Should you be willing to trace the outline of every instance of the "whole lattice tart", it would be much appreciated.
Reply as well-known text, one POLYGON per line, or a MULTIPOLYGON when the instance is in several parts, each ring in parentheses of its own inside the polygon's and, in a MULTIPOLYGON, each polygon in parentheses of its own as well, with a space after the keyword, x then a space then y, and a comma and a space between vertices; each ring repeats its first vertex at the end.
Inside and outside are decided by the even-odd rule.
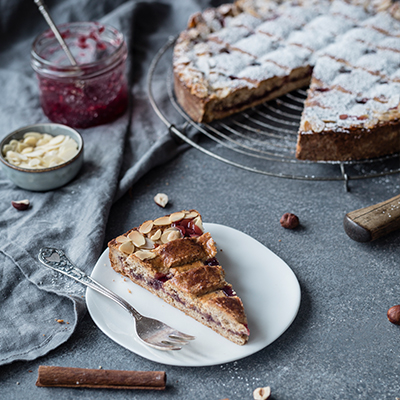
POLYGON ((309 86, 300 125, 296 153, 297 158, 313 160, 352 160, 378 157, 400 151, 400 3, 383 0, 376 1, 338 0, 329 1, 299 0, 240 0, 234 3, 208 9, 191 17, 187 29, 180 34, 174 47, 173 64, 175 93, 178 101, 191 118, 198 122, 207 122, 223 118, 296 89, 309 86))
POLYGON ((134 282, 148 290, 162 299, 236 344, 243 345, 248 341, 249 333, 246 316, 242 302, 230 284, 226 282, 224 269, 219 265, 216 257, 217 251, 215 243, 209 232, 204 232, 201 215, 195 210, 184 210, 152 220, 146 221, 139 226, 110 241, 108 245, 111 265, 114 270, 126 276, 134 282))

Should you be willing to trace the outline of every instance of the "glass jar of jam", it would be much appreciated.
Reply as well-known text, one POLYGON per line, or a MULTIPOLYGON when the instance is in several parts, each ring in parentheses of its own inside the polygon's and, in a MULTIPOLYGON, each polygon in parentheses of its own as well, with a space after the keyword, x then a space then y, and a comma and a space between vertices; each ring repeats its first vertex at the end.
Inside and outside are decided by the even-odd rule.
POLYGON ((113 27, 96 22, 76 22, 57 26, 78 65, 72 65, 52 31, 48 30, 37 37, 33 44, 31 54, 31 64, 38 77, 41 106, 45 114, 51 121, 77 128, 86 128, 110 122, 114 120, 125 112, 128 104, 128 91, 125 67, 127 55, 127 48, 123 35, 113 27))

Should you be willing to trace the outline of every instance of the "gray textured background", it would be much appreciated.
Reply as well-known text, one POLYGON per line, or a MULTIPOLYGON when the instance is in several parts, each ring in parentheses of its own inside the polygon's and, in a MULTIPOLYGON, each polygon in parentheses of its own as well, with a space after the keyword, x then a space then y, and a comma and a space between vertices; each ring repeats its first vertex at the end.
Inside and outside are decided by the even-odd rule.
MULTIPOLYGON (((400 357, 399 350, 400 328, 389 323, 386 317, 387 308, 400 303, 400 231, 370 244, 356 243, 347 237, 342 226, 343 217, 347 212, 388 199, 400 193, 400 175, 350 182, 350 191, 345 193, 342 182, 313 182, 281 179, 259 175, 231 167, 206 156, 195 149, 189 149, 161 166, 153 167, 152 158, 142 159, 143 152, 137 152, 139 132, 163 132, 162 125, 148 106, 145 89, 145 76, 150 61, 155 52, 179 26, 183 27, 191 10, 204 7, 205 3, 185 2, 171 14, 166 2, 134 2, 137 7, 164 10, 164 14, 148 14, 159 28, 148 26, 149 47, 135 48, 136 57, 131 78, 134 98, 133 116, 145 115, 149 123, 137 126, 128 140, 116 197, 123 196, 111 206, 104 205, 103 223, 98 225, 99 240, 88 260, 92 262, 105 249, 107 241, 143 221, 160 215, 160 210, 151 199, 158 192, 165 192, 171 198, 167 213, 193 207, 202 213, 204 221, 227 225, 249 234, 273 251, 291 267, 300 282, 302 299, 298 315, 288 330, 270 346, 247 358, 219 366, 192 368, 166 366, 143 359, 114 343, 97 328, 87 313, 63 344, 33 361, 16 361, 0 367, 0 399, 11 399, 162 399, 252 399, 252 391, 259 386, 271 386, 273 399, 394 399, 400 396, 400 357), (166 370, 168 387, 164 392, 44 388, 35 387, 39 365, 136 370, 166 370), (299 215, 301 227, 294 231, 283 230, 279 223, 280 215, 288 211, 299 215)), ((20 310, 17 304, 7 303, 15 323, 19 321, 40 331, 42 325, 30 320, 30 314, 20 310)), ((32 117, 21 112, 1 113, 2 127, 6 130, 32 117)), ((79 19, 79 13, 71 7, 72 2, 48 2, 57 5, 59 18, 79 19)), ((113 17, 113 5, 88 1, 83 7, 102 15, 108 13, 113 17)), ((1 26, 3 34, 8 27, 13 35, 29 35, 29 23, 18 29, 14 18, 13 23, 1 26)), ((161 140, 167 143, 166 160, 177 148, 164 133, 161 140)), ((3 55, 11 54, 2 44, 2 66, 13 66, 13 58, 6 60, 3 55)), ((8 231, 3 214, 1 235, 8 231)), ((2 199, 8 204, 9 199, 2 188, 2 199)), ((42 119, 39 108, 35 119, 42 119)), ((17 189, 6 187, 15 195, 17 189)), ((146 26, 143 22, 140 26, 142 33, 146 26)), ((3 12, 2 22, 8 20, 3 12)), ((90 139, 93 133, 86 133, 90 139)))
POLYGON ((18 362, 0 368, 2 399, 40 398, 81 399, 97 398, 118 399, 221 399, 227 397, 231 400, 252 399, 252 390, 259 386, 271 385, 274 399, 393 399, 400 395, 399 378, 399 348, 400 328, 387 322, 386 313, 390 306, 400 303, 399 256, 400 233, 396 233, 370 244, 360 244, 349 239, 342 229, 342 219, 346 212, 392 197, 400 191, 399 175, 350 183, 350 192, 346 193, 341 182, 304 182, 267 177, 235 169, 205 156, 192 148, 173 161, 150 172, 137 183, 131 191, 113 206, 106 232, 106 241, 146 219, 158 216, 161 212, 152 199, 155 193, 163 190, 172 200, 167 212, 193 207, 202 212, 205 221, 228 225, 249 234, 272 250, 291 267, 300 282, 302 298, 299 313, 291 327, 274 343, 252 356, 226 365, 200 368, 169 367, 146 360, 120 347, 101 333, 87 314, 69 341, 46 356, 32 362, 18 362), (140 370, 166 370, 168 387, 164 393, 148 392, 36 388, 35 384, 38 365, 59 365, 75 367, 140 370), (286 211, 296 212, 301 222, 301 229, 292 232, 281 228, 279 218, 286 211))

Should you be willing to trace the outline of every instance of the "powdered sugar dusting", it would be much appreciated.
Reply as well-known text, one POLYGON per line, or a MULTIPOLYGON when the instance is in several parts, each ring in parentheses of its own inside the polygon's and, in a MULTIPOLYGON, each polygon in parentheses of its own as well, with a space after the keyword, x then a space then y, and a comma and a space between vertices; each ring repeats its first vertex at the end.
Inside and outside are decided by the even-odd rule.
POLYGON ((232 49, 241 51, 252 55, 257 58, 258 58, 270 51, 275 49, 278 45, 277 41, 265 35, 258 33, 255 34, 240 40, 231 47, 232 49))
POLYGON ((282 68, 275 64, 270 62, 266 62, 261 65, 257 66, 249 66, 244 69, 238 73, 238 77, 247 79, 256 83, 272 78, 279 76, 286 76, 286 69, 282 68))
POLYGON ((275 84, 280 84, 299 68, 314 67, 312 80, 302 119, 302 128, 308 120, 319 121, 318 130, 331 129, 346 130, 356 127, 366 128, 400 117, 400 23, 384 11, 372 15, 361 5, 343 0, 323 1, 304 0, 300 2, 295 0, 278 3, 259 0, 249 0, 242 3, 245 11, 233 12, 232 5, 224 11, 208 11, 204 17, 205 23, 187 31, 174 50, 174 70, 188 87, 195 85, 196 90, 223 98, 242 88, 257 88, 261 83, 274 80, 275 84))
POLYGON ((235 27, 221 29, 221 30, 215 33, 211 34, 209 38, 210 40, 214 40, 221 43, 229 44, 233 44, 237 42, 239 40, 249 35, 251 31, 247 28, 243 27, 239 27, 233 26, 235 27))
POLYGON ((332 5, 330 8, 330 14, 337 14, 348 18, 356 22, 362 21, 368 17, 368 14, 364 8, 356 5, 347 3, 344 1, 333 1, 332 5))
POLYGON ((368 47, 365 43, 359 42, 346 42, 340 41, 331 44, 325 48, 320 51, 317 55, 317 57, 320 55, 328 55, 336 59, 345 61, 351 64, 356 63, 359 58, 364 55, 368 47))
POLYGON ((260 61, 263 63, 266 62, 272 62, 285 68, 291 70, 298 68, 305 65, 311 53, 306 49, 301 48, 293 46, 294 47, 283 47, 276 50, 262 57, 260 61))
POLYGON ((316 32, 299 30, 291 33, 287 41, 287 44, 296 44, 307 48, 313 51, 319 50, 329 44, 333 39, 329 33, 325 32, 319 32, 318 34, 314 33, 316 32))
POLYGON ((249 14, 243 13, 242 13, 238 15, 238 16, 230 18, 231 17, 227 17, 225 21, 225 25, 227 28, 232 27, 236 27, 238 26, 245 27, 250 30, 255 29, 261 22, 262 24, 262 20, 249 14))
POLYGON ((297 29, 302 25, 296 26, 295 20, 283 16, 271 21, 267 21, 259 26, 256 30, 256 32, 263 33, 272 37, 276 38, 276 40, 282 40, 286 38, 293 30, 297 29))

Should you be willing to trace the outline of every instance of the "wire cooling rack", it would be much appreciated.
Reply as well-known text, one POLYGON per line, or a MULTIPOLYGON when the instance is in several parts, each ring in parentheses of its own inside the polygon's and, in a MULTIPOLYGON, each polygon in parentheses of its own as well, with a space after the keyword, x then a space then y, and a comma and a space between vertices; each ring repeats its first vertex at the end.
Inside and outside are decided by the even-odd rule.
POLYGON ((398 173, 400 172, 400 158, 398 154, 371 160, 338 162, 328 161, 319 162, 299 160, 295 158, 297 135, 303 104, 306 97, 306 90, 297 90, 274 100, 269 101, 223 120, 200 124, 192 120, 179 105, 176 101, 173 89, 172 67, 165 71, 165 61, 169 61, 167 65, 172 65, 172 49, 177 37, 171 37, 155 56, 148 71, 148 95, 155 112, 168 128, 171 134, 211 157, 233 166, 253 172, 276 177, 302 180, 343 181, 347 191, 349 180, 371 178, 398 173), (156 76, 164 78, 169 102, 159 101, 153 92, 153 84, 156 76))

